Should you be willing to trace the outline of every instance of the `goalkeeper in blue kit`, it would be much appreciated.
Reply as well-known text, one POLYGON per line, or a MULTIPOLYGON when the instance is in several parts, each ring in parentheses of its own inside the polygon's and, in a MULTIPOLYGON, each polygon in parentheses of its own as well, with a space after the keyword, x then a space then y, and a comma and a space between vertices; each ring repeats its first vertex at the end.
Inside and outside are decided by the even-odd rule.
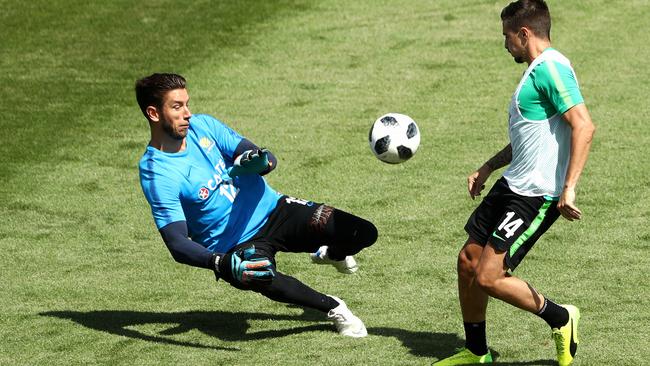
POLYGON ((150 126, 151 139, 139 164, 141 186, 152 211, 155 223, 167 247, 177 262, 214 271, 215 275, 238 289, 255 291, 273 300, 315 309, 323 312, 335 325, 340 334, 352 337, 363 337, 368 334, 363 322, 351 312, 341 299, 318 292, 292 277, 278 271, 275 256, 278 251, 310 253, 312 263, 333 265, 339 272, 349 274, 357 271, 357 264, 352 256, 377 241, 377 230, 373 224, 361 218, 330 206, 282 195, 271 188, 263 177, 277 167, 277 160, 270 151, 259 147, 210 115, 192 115, 189 108, 189 97, 185 80, 181 75, 156 73, 138 80, 135 87, 137 101, 150 126))

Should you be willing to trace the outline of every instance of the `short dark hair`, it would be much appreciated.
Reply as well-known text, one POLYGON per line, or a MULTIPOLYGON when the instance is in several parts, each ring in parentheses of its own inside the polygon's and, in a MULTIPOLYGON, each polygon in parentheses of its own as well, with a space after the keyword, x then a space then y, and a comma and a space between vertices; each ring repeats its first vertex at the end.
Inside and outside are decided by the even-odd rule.
POLYGON ((548 7, 544 0, 520 0, 512 2, 501 11, 501 19, 506 29, 511 30, 516 30, 521 27, 527 27, 531 29, 536 36, 545 38, 550 40, 551 18, 548 7))
POLYGON ((155 73, 138 80, 137 79, 135 86, 136 98, 140 108, 145 117, 148 119, 146 111, 147 107, 152 105, 159 109, 162 107, 162 104, 165 93, 172 90, 186 88, 186 80, 181 75, 170 73, 155 73))

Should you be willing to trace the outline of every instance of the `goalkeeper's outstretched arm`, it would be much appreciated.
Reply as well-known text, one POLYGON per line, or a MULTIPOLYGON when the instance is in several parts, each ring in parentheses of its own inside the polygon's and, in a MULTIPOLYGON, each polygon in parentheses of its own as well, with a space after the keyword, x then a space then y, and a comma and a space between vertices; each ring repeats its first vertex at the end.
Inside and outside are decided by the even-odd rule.
POLYGON ((213 253, 201 245, 189 239, 188 236, 187 226, 185 221, 177 221, 167 225, 159 230, 162 237, 173 258, 179 263, 186 264, 191 266, 215 270, 215 256, 219 257, 219 253, 213 253))
POLYGON ((273 264, 269 258, 263 257, 254 257, 256 253, 254 245, 226 255, 222 253, 213 253, 201 245, 189 239, 187 235, 187 226, 185 221, 178 221, 167 225, 159 230, 172 256, 177 262, 197 267, 214 270, 217 280, 224 275, 244 284, 256 282, 270 282, 275 275, 273 269, 273 264))

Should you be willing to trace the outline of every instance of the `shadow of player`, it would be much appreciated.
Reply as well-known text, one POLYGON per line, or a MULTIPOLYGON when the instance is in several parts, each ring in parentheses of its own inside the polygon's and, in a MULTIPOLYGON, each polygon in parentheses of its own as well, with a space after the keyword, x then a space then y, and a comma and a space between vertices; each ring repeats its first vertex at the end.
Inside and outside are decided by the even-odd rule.
MULTIPOLYGON (((176 312, 145 312, 122 310, 105 310, 84 312, 72 311, 54 311, 41 313, 38 315, 70 320, 88 328, 116 335, 158 343, 198 348, 234 351, 239 351, 239 348, 209 345, 195 342, 176 340, 168 337, 196 330, 225 342, 245 341, 278 338, 310 331, 334 331, 334 327, 329 323, 323 323, 324 316, 317 311, 307 309, 300 315, 284 315, 260 313, 216 311, 176 312), (250 331, 249 322, 254 320, 299 321, 319 322, 312 325, 260 331, 250 331), (134 328, 152 324, 165 324, 170 326, 154 335, 144 333, 134 328)), ((456 349, 464 345, 464 341, 455 334, 449 333, 421 332, 389 327, 369 327, 368 331, 370 335, 395 338, 407 347, 412 355, 421 357, 442 359, 452 355, 456 349)), ((496 362, 495 365, 555 365, 555 360, 538 360, 524 362, 504 363, 496 362)), ((496 351, 492 351, 496 361, 499 355, 496 351)))
POLYGON ((195 330, 226 342, 254 340, 272 338, 277 338, 308 331, 323 331, 332 329, 330 324, 321 324, 255 332, 249 332, 249 320, 285 320, 308 321, 323 321, 323 316, 317 313, 306 312, 300 315, 284 315, 257 313, 214 311, 180 312, 144 312, 121 310, 104 310, 87 312, 69 311, 56 311, 40 313, 39 315, 71 320, 88 328, 116 335, 153 342, 190 347, 237 351, 237 348, 208 345, 196 342, 175 340, 167 337, 195 330), (149 324, 166 324, 170 326, 155 335, 143 333, 135 328, 149 324))

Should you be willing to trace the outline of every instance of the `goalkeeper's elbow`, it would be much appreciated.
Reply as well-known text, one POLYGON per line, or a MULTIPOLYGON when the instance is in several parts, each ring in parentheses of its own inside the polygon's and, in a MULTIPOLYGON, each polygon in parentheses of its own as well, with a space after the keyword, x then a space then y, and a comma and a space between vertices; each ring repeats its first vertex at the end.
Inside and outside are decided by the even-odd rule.
POLYGON ((268 165, 266 169, 259 173, 263 176, 267 174, 274 170, 277 166, 277 160, 275 156, 269 151, 267 150, 268 165))

